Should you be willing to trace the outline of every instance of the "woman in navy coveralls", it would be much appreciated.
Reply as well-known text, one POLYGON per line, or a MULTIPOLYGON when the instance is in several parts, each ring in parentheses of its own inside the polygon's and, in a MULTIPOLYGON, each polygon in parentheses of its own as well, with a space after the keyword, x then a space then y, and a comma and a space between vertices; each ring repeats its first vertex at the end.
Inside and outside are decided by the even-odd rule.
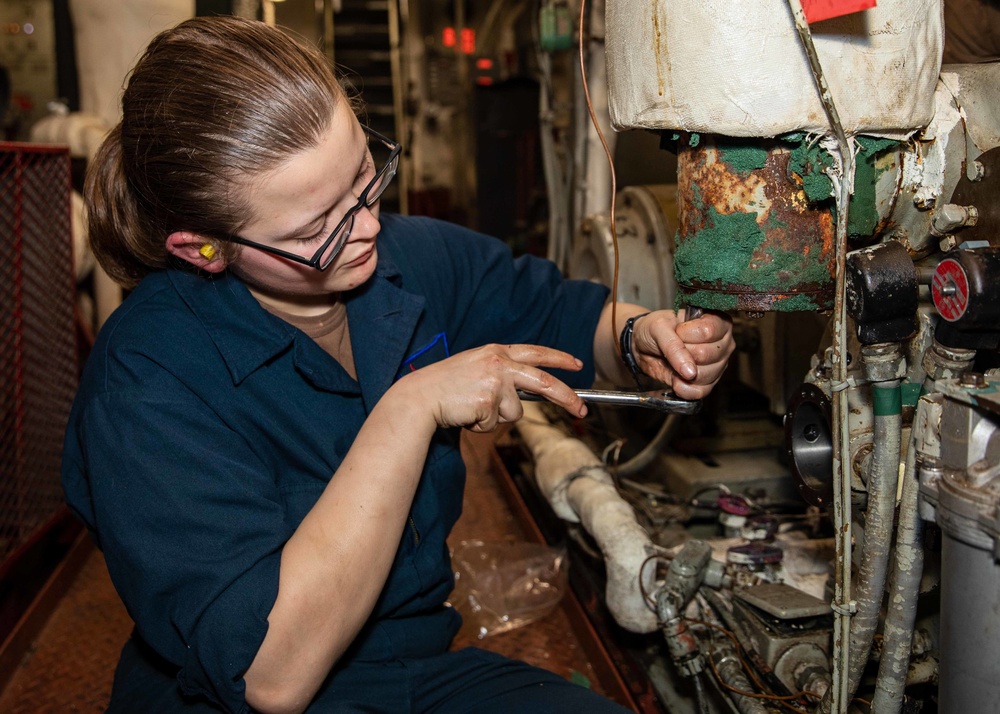
MULTIPOLYGON (((597 373, 624 384, 630 375, 616 352, 605 287, 563 279, 549 262, 533 258, 513 259, 502 242, 435 220, 379 214, 378 197, 395 173, 399 145, 362 126, 321 53, 262 23, 229 17, 192 19, 156 37, 127 80, 122 121, 107 138, 87 175, 90 242, 106 271, 133 291, 101 331, 84 373, 67 431, 62 478, 68 499, 103 549, 113 581, 137 626, 117 666, 111 712, 615 712, 621 707, 550 673, 473 648, 448 652, 460 618, 444 604, 454 584, 445 539, 460 513, 465 474, 458 448, 458 428, 486 431, 522 416, 516 389, 535 391, 579 417, 587 410, 571 388, 589 385, 597 373)), ((729 321, 714 314, 682 325, 670 310, 637 319, 632 350, 642 370, 687 398, 702 398, 720 377, 733 346, 729 321)), ((645 312, 638 306, 618 305, 619 320, 645 312)))

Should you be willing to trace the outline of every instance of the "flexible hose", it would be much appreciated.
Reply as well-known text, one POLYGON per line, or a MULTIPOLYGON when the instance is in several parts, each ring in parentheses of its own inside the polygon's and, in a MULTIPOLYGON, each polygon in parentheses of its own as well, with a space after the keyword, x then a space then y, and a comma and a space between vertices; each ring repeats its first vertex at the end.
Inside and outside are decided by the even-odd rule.
POLYGON ((645 468, 663 449, 673 439, 681 422, 681 415, 672 413, 667 416, 655 435, 643 449, 625 463, 618 465, 616 472, 620 478, 631 476, 645 468))
POLYGON ((857 590, 857 610, 851 621, 848 678, 848 694, 853 697, 869 657, 872 641, 879 619, 887 574, 893 525, 901 446, 901 430, 900 379, 873 383, 874 413, 874 448, 869 469, 868 498, 857 590))
POLYGON ((910 660, 914 622, 916 617, 919 587, 923 569, 922 520, 919 515, 919 482, 916 475, 916 454, 919 437, 924 425, 924 399, 918 403, 911 431, 904 472, 895 551, 895 562, 891 578, 887 613, 884 625, 884 640, 872 710, 884 714, 898 714, 901 709, 910 660))
MULTIPOLYGON (((923 519, 920 514, 920 475, 916 466, 919 446, 926 431, 931 428, 930 403, 926 395, 934 391, 934 378, 930 375, 925 379, 912 424, 903 481, 897 530, 896 561, 891 580, 887 614, 884 629, 884 645, 873 703, 873 711, 895 714, 901 711, 906 683, 914 683, 914 668, 910 660, 921 578, 923 571, 923 519)), ((951 377, 966 373, 971 366, 975 352, 969 352, 968 358, 940 364, 945 359, 955 359, 954 355, 942 354, 940 349, 931 356, 937 358, 937 366, 949 369, 938 376, 951 377)), ((919 664, 916 669, 923 673, 930 667, 936 674, 936 664, 932 659, 919 664)))

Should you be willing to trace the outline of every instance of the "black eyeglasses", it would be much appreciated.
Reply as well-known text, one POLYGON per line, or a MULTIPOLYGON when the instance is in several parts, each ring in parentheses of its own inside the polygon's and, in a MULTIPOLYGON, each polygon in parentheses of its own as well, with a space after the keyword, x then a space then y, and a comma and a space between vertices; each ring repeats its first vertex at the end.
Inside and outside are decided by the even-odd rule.
POLYGON ((375 155, 389 153, 382 166, 361 193, 356 204, 348 210, 329 236, 312 256, 307 258, 285 250, 247 240, 237 235, 219 236, 225 240, 255 248, 322 271, 329 267, 339 254, 350 237, 356 214, 363 208, 371 208, 384 192, 396 174, 402 145, 385 137, 366 126, 361 127, 377 144, 371 147, 373 162, 381 157, 375 155))

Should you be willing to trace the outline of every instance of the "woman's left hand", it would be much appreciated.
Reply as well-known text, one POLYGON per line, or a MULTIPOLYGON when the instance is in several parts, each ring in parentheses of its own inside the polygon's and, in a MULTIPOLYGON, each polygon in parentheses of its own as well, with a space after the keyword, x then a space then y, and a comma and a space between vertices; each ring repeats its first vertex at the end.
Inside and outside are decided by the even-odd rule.
POLYGON ((633 321, 632 352, 642 372, 652 378, 669 386, 677 396, 686 399, 701 399, 709 393, 721 377, 735 348, 730 317, 724 313, 706 312, 696 320, 686 321, 683 308, 678 314, 671 310, 663 310, 650 313, 633 321))

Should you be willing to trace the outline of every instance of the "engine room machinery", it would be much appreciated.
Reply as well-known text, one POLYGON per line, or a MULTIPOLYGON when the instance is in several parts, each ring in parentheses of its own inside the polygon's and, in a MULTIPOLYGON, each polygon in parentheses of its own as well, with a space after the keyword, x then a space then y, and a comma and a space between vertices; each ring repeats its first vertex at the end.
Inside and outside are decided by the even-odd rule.
MULTIPOLYGON (((1000 359, 1000 65, 942 65, 942 0, 857 0, 852 14, 809 22, 801 0, 614 0, 592 6, 589 74, 596 110, 618 129, 654 133, 661 149, 642 161, 677 161, 676 182, 628 186, 612 198, 617 212, 591 211, 606 182, 599 156, 563 169, 599 143, 579 128, 584 111, 557 122, 558 107, 568 102, 556 78, 572 33, 564 25, 576 3, 540 0, 538 38, 543 159, 550 189, 551 257, 573 277, 618 283, 617 298, 656 308, 689 305, 733 314, 738 349, 727 376, 698 416, 597 408, 598 425, 563 424, 555 412, 530 403, 516 428, 534 486, 598 573, 603 605, 620 629, 641 638, 632 643, 664 709, 674 712, 992 712, 1000 709, 1000 359), (551 138, 576 133, 574 152, 551 138)), ((428 195, 453 167, 457 190, 470 184, 468 163, 453 138, 462 87, 422 43, 441 28, 411 21, 403 27, 409 85, 446 88, 449 98, 421 102, 406 134, 413 152, 414 186, 428 195)), ((481 28, 496 31, 479 42, 513 67, 518 34, 497 1, 482 12, 481 28)), ((64 125, 86 155, 106 128, 85 118, 64 125)), ((17 74, 29 36, 19 15, 6 62, 17 74)), ((80 37, 82 64, 114 59, 102 43, 80 37)), ((160 0, 163 22, 194 9, 186 0, 160 0)), ((85 112, 108 106, 100 97, 83 87, 85 112)), ((455 62, 457 78, 473 68, 471 53, 455 62)), ((119 17, 120 3, 89 3, 119 17)), ((513 3, 518 14, 536 13, 535 4, 513 3)), ((40 121, 36 140, 56 140, 40 121)), ((453 3, 448 11, 463 18, 467 3, 453 3)), ((109 92, 120 91, 117 68, 109 92)))
MULTIPOLYGON (((657 307, 692 305, 733 314, 738 347, 733 383, 758 395, 774 426, 740 434, 722 412, 720 434, 684 430, 694 417, 671 415, 660 421, 632 412, 607 414, 607 434, 568 434, 554 414, 529 404, 531 418, 519 424, 539 489, 562 520, 581 526, 604 559, 606 605, 619 625, 635 633, 660 633, 658 695, 670 712, 990 712, 1000 708, 1000 436, 1000 233, 1000 65, 942 65, 942 3, 938 0, 882 0, 865 10, 809 24, 799 0, 738 4, 723 0, 619 1, 606 5, 607 92, 614 128, 651 130, 677 159, 677 185, 629 187, 615 196, 616 223, 605 213, 588 216, 578 229, 569 274, 608 282, 618 270, 618 298, 657 307)), ((745 390, 709 404, 705 410, 737 408, 745 390)))

